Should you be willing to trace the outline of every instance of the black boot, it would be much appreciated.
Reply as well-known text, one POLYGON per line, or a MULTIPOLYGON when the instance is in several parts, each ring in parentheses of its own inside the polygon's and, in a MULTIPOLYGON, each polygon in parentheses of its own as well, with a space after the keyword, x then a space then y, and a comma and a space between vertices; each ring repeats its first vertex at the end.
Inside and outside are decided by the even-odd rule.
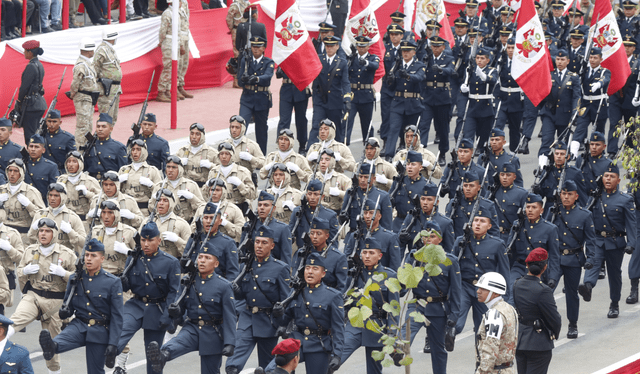
POLYGON ((638 302, 638 293, 639 279, 637 278, 635 279, 631 279, 631 289, 629 297, 626 299, 626 303, 629 304, 634 304, 638 302))
POLYGON ((618 302, 611 302, 609 311, 607 315, 608 318, 618 318, 619 314, 619 307, 618 302))
POLYGON ((446 163, 446 154, 441 153, 439 156, 438 160, 438 164, 440 167, 444 167, 446 163))
POLYGON ((529 139, 525 137, 526 138, 523 138, 522 144, 518 153, 522 154, 526 154, 525 155, 530 153, 529 148, 529 139))
POLYGON ((440 139, 438 135, 436 134, 434 141, 434 144, 436 144, 440 143, 440 139))
POLYGON ((426 353, 431 353, 430 343, 429 338, 427 335, 425 338, 425 345, 423 349, 423 352, 426 353))
POLYGON ((598 277, 598 279, 605 279, 606 275, 606 268, 604 263, 603 263, 600 270, 598 277))
POLYGON ((591 299, 593 285, 592 287, 591 283, 590 283, 586 282, 588 283, 580 284, 578 288, 578 293, 582 296, 584 301, 588 303, 591 299))
POLYGON ((169 352, 166 350, 160 350, 160 345, 155 341, 148 344, 146 351, 146 355, 150 362, 151 362, 152 370, 159 373, 162 372, 164 366, 169 359, 169 352))
POLYGON ((577 324, 576 322, 570 322, 568 327, 567 338, 570 339, 575 339, 578 337, 578 333, 577 324))
POLYGON ((238 369, 234 366, 228 366, 224 369, 226 370, 226 374, 238 374, 238 369))
POLYGON ((43 329, 40 333, 39 340, 43 353, 44 359, 48 361, 52 359, 57 349, 57 344, 53 341, 50 333, 47 329, 43 329))

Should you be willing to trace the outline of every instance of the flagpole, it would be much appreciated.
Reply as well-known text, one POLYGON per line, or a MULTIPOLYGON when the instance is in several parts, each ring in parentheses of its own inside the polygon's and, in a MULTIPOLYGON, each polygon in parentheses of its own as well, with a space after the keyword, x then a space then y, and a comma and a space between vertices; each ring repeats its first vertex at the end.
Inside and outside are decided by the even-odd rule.
POLYGON ((172 59, 171 80, 171 129, 177 129, 177 102, 178 64, 179 42, 179 16, 180 0, 173 0, 172 9, 172 51, 171 55, 172 59))

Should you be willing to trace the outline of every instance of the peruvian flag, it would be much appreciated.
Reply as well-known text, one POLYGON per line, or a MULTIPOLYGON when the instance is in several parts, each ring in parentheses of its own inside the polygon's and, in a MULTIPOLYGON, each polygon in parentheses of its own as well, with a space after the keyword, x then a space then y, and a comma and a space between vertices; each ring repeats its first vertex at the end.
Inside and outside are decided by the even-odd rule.
POLYGON ((302 92, 316 78, 322 69, 322 65, 311 41, 309 38, 309 34, 295 0, 278 0, 277 2, 274 27, 275 35, 273 39, 273 45, 272 57, 276 64, 278 64, 296 87, 302 92))
POLYGON ((550 53, 546 45, 542 25, 535 9, 533 0, 521 0, 521 5, 517 21, 516 43, 511 70, 511 74, 535 107, 548 95, 551 89, 551 79, 550 72, 552 68, 550 57, 550 53))
POLYGON ((609 84, 607 94, 612 95, 624 86, 631 72, 624 48, 622 48, 622 39, 618 25, 610 3, 606 0, 596 0, 593 13, 600 16, 592 18, 589 36, 593 41, 593 47, 597 47, 602 49, 602 66, 611 71, 611 79, 609 84))
POLYGON ((519 11, 522 4, 522 0, 510 0, 508 1, 507 2, 508 6, 510 7, 513 12, 514 16, 514 19, 517 19, 519 13, 517 12, 519 11))
POLYGON ((384 65, 382 62, 385 53, 385 49, 380 34, 376 17, 375 10, 371 5, 370 0, 353 0, 349 17, 346 23, 345 29, 341 46, 346 53, 350 54, 351 45, 356 45, 355 37, 360 36, 365 36, 371 39, 371 45, 369 51, 370 54, 377 55, 381 60, 380 65, 375 75, 374 82, 376 82, 385 75, 384 65))
POLYGON ((418 0, 416 3, 416 12, 415 14, 416 20, 414 28, 415 35, 421 35, 421 31, 426 30, 426 22, 435 18, 438 23, 442 26, 440 30, 439 36, 448 41, 451 47, 453 47, 455 41, 449 22, 446 9, 443 0, 418 0))

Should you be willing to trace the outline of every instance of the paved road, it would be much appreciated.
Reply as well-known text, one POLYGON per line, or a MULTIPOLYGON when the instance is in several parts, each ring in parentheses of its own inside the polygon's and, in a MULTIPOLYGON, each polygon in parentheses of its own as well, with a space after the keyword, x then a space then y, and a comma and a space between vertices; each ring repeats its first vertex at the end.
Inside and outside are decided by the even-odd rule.
MULTIPOLYGON (((578 322, 579 338, 575 340, 566 340, 567 323, 565 298, 560 285, 555 295, 560 313, 563 317, 563 326, 560 339, 557 343, 549 373, 592 373, 639 352, 637 338, 640 334, 640 305, 627 305, 623 303, 629 291, 629 283, 626 268, 630 257, 626 255, 623 267, 623 297, 620 316, 617 320, 606 319, 609 303, 606 280, 599 284, 590 303, 582 303, 581 317, 578 322)), ((474 369, 475 355, 473 335, 470 328, 473 324, 470 316, 465 329, 457 338, 455 349, 449 356, 448 373, 471 373, 474 369)), ((39 324, 35 323, 29 326, 26 333, 17 333, 12 340, 27 347, 31 353, 36 373, 47 373, 37 338, 40 330, 39 324)), ((138 332, 131 341, 131 354, 128 367, 128 373, 144 373, 144 355, 142 333, 138 332)), ((62 355, 62 369, 64 373, 86 372, 85 357, 83 348, 62 355)), ((412 350, 414 359, 412 370, 422 372, 431 372, 430 355, 422 353, 424 334, 424 328, 418 335, 412 350)), ((169 363, 164 372, 168 374, 183 373, 187 370, 197 372, 199 365, 197 353, 191 353, 169 363)), ((520 159, 525 186, 530 186, 534 181, 533 172, 537 165, 537 155, 531 154, 520 159)), ((364 349, 360 349, 345 363, 338 372, 364 372, 364 349)), ((359 126, 355 125, 351 150, 357 160, 362 154, 362 144, 356 140, 361 137, 359 126)), ((269 150, 275 150, 275 121, 271 119, 272 129, 269 133, 269 150)), ((404 372, 403 368, 392 367, 383 371, 387 374, 399 374, 404 372)), ((257 363, 257 356, 255 350, 246 367, 255 367, 257 363)), ((535 136, 531 143, 531 150, 536 152, 541 141, 535 136)), ((375 129, 379 127, 380 116, 378 112, 374 115, 375 129)), ((437 146, 431 143, 428 149, 437 154, 437 146)), ((12 314, 16 306, 7 309, 7 316, 12 314)), ((296 372, 305 373, 303 365, 296 372)), ((441 201, 441 209, 445 208, 446 201, 441 201)), ((536 135, 540 127, 539 122, 534 135, 536 135)), ((429 139, 434 137, 433 129, 429 139)))

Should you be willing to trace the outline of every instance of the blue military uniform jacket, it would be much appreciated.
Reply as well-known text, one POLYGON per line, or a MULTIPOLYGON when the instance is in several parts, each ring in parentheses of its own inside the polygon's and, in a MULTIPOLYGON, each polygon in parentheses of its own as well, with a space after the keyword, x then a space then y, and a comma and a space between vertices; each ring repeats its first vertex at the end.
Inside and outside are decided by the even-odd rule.
POLYGON ((476 202, 477 198, 480 198, 479 210, 484 211, 490 215, 492 227, 489 230, 489 234, 494 236, 499 237, 499 223, 495 203, 483 197, 476 197, 470 200, 461 195, 460 198, 460 202, 455 211, 452 211, 452 200, 447 204, 446 211, 446 215, 450 217, 453 221, 454 233, 456 237, 463 235, 463 229, 466 222, 467 224, 472 211, 476 202))
POLYGON ((523 179, 522 174, 520 170, 520 162, 518 156, 514 156, 514 153, 504 149, 497 155, 491 150, 489 157, 489 162, 491 165, 488 172, 487 178, 487 182, 489 186, 493 186, 495 182, 492 177, 494 173, 499 173, 505 163, 511 161, 511 163, 515 165, 516 169, 516 178, 514 184, 520 187, 523 187, 523 179))
POLYGON ((252 85, 243 83, 241 78, 244 74, 246 61, 242 58, 237 76, 239 84, 243 89, 240 101, 241 106, 247 107, 255 111, 263 111, 269 109, 272 105, 271 94, 269 90, 270 82, 274 72, 274 64, 273 60, 263 55, 257 65, 252 56, 247 71, 249 76, 258 76, 258 83, 252 85))
POLYGON ((7 374, 32 374, 34 373, 29 355, 29 352, 27 348, 7 340, 3 350, 0 354, 0 373, 7 374))
POLYGON ((488 97, 492 95, 494 87, 498 80, 498 75, 496 70, 488 66, 481 70, 487 75, 486 81, 481 80, 476 74, 475 68, 473 69, 468 83, 469 91, 468 95, 469 99, 468 114, 474 117, 486 117, 495 115, 493 104, 493 99, 488 97))
POLYGON ((333 59, 330 66, 326 54, 321 54, 320 58, 322 65, 321 71, 313 83, 313 105, 322 107, 328 110, 342 110, 344 100, 351 92, 349 79, 348 64, 346 58, 338 54, 334 55, 333 59))
POLYGON ((154 166, 163 173, 166 165, 166 160, 170 153, 170 149, 168 141, 161 137, 155 134, 148 137, 141 135, 140 139, 142 139, 146 143, 148 154, 147 160, 146 160, 148 164, 154 166))
MULTIPOLYGON (((375 202, 379 199, 379 205, 381 213, 380 226, 386 229, 392 229, 393 209, 389 195, 386 191, 381 190, 374 186, 372 186, 369 190, 367 198, 375 202)), ((357 217, 361 211, 365 193, 359 186, 353 186, 350 188, 356 188, 356 195, 352 201, 350 209, 348 210, 350 219, 349 226, 352 230, 356 228, 357 217)), ((348 202, 348 198, 346 195, 341 209, 345 209, 348 202)))
POLYGON ((389 96, 394 96, 394 91, 395 85, 393 81, 387 78, 391 76, 390 71, 394 66, 397 60, 402 58, 402 54, 400 48, 400 44, 395 48, 391 42, 385 44, 385 54, 383 60, 385 71, 385 78, 382 85, 381 90, 381 94, 385 94, 389 96))
POLYGON ((551 91, 545 100, 545 104, 542 110, 541 114, 552 118, 555 125, 560 127, 567 126, 571 120, 573 114, 577 108, 581 95, 580 77, 576 73, 572 72, 567 68, 564 72, 562 79, 560 74, 556 68, 551 74, 551 91))
MULTIPOLYGON (((340 252, 334 244, 330 249, 326 251, 326 257, 324 258, 326 274, 322 281, 328 286, 341 291, 346 288, 348 268, 347 259, 344 253, 340 252)), ((293 266, 294 271, 300 267, 300 263, 302 259, 304 248, 300 248, 294 255, 293 260, 294 268, 293 266)), ((322 252, 327 248, 325 247, 323 251, 319 251, 320 254, 322 252)))
POLYGON ((422 92, 422 97, 424 105, 436 106, 441 105, 452 105, 450 83, 450 78, 454 71, 454 58, 448 55, 443 52, 439 57, 432 56, 426 61, 425 80, 422 92), (437 71, 436 65, 440 67, 441 71, 437 71))
MULTIPOLYGON (((271 253, 272 256, 279 260, 284 262, 291 267, 292 247, 291 234, 288 225, 274 218, 270 220, 268 225, 274 232, 274 241, 275 245, 271 253)), ((244 239, 250 223, 248 221, 244 226, 242 233, 241 243, 244 239)), ((257 224, 251 237, 255 239, 257 235, 256 234, 259 228, 257 224)))
MULTIPOLYGON (((239 262, 236 243, 235 245, 234 240, 219 231, 210 235, 209 239, 205 245, 210 248, 214 248, 218 254, 219 265, 216 269, 215 272, 230 281, 234 281, 240 271, 239 268, 239 262)), ((197 241, 195 249, 191 256, 191 260, 195 262, 197 257, 197 253, 203 240, 206 238, 206 232, 198 233, 196 239, 197 241)), ((190 238, 185 247, 185 253, 189 250, 193 244, 193 238, 190 238)))
POLYGON ((287 102, 298 102, 307 101, 311 95, 311 91, 308 87, 303 91, 298 90, 298 88, 293 84, 288 76, 280 69, 283 81, 280 90, 280 101, 287 102))
POLYGON ((585 188, 587 192, 597 190, 597 180, 598 176, 602 176, 612 161, 605 156, 604 152, 597 157, 593 157, 589 154, 584 161, 582 153, 577 157, 575 165, 581 165, 585 188))
POLYGON ((481 276, 486 272, 498 272, 504 277, 509 289, 511 282, 509 281, 510 277, 509 261, 506 251, 505 243, 497 237, 491 235, 485 234, 482 238, 478 239, 473 236, 468 244, 464 249, 460 248, 460 244, 463 237, 459 236, 454 244, 453 250, 453 254, 459 258, 459 263, 462 281, 471 284, 475 285, 481 276), (462 249, 462 254, 459 253, 462 249))
POLYGON ((375 90, 373 86, 375 74, 380 64, 379 56, 367 53, 364 57, 357 55, 349 67, 349 78, 354 96, 351 102, 357 104, 375 102, 375 90), (368 61, 368 64, 361 62, 361 59, 368 61))
POLYGON ((421 87, 425 79, 425 74, 426 68, 425 64, 413 58, 406 70, 409 75, 409 79, 401 78, 399 74, 400 70, 404 69, 405 62, 401 61, 394 73, 393 84, 394 95, 391 107, 391 112, 409 115, 420 113, 424 109, 421 98, 421 87))
MULTIPOLYGON (((501 110, 505 112, 524 112, 524 96, 518 84, 511 74, 511 70, 512 60, 505 58, 502 62, 502 66, 500 70, 500 88, 499 97, 501 101, 501 110)), ((517 168, 518 172, 519 168, 517 168)))
POLYGON ((531 251, 537 248, 544 248, 548 253, 548 277, 557 281, 560 277, 560 269, 558 227, 552 223, 540 217, 536 222, 530 222, 528 218, 525 219, 514 245, 515 247, 514 259, 524 266, 524 262, 531 251))
POLYGON ((637 239, 635 206, 632 196, 618 190, 611 193, 603 191, 600 200, 595 202, 593 212, 593 216, 596 235, 596 246, 607 250, 622 249, 626 246, 630 246, 635 249, 637 239))
MULTIPOLYGON (((455 239, 453 221, 447 217, 438 212, 433 216, 432 220, 438 224, 442 231, 442 239, 441 245, 446 252, 451 252, 455 239)), ((410 242, 399 241, 404 254, 405 249, 408 245, 410 250, 413 245, 413 239, 418 233, 424 229, 428 220, 428 216, 421 210, 418 222, 417 221, 411 229, 410 242)), ((405 219, 402 225, 401 231, 411 223, 412 216, 408 215, 405 219)))
MULTIPOLYGON (((450 189, 448 195, 449 198, 452 199, 457 189, 462 183, 462 179, 464 175, 467 171, 474 171, 477 175, 479 179, 483 178, 485 169, 483 168, 472 160, 469 165, 465 166, 458 162, 455 165, 455 169, 453 169, 453 174, 451 177, 449 184, 450 189)), ((448 176, 452 171, 448 164, 443 173, 440 183, 442 183, 447 180, 448 176)))
MULTIPOLYGON (((546 213, 554 203, 554 193, 557 189, 559 184, 562 172, 562 169, 558 169, 555 164, 549 168, 546 178, 541 183, 541 190, 540 195, 544 198, 546 198, 545 211, 546 213)), ((585 182, 582 172, 574 166, 570 166, 567 168, 565 180, 571 180, 575 182, 577 186, 577 192, 579 196, 578 201, 581 205, 586 205, 589 196, 589 192, 585 186, 585 182)))
MULTIPOLYGON (((326 56, 326 48, 324 45, 324 43, 314 38, 312 40, 314 44, 315 49, 320 58, 322 58, 322 56, 326 56)), ((347 56, 345 51, 342 47, 341 44, 336 52, 336 56, 337 55, 346 60, 347 60, 347 56)))
MULTIPOLYGON (((597 67, 592 75, 590 73, 590 68, 585 68, 581 78, 583 95, 581 103, 581 107, 586 107, 587 111, 582 116, 587 117, 592 121, 594 121, 600 104, 604 107, 608 106, 608 98, 607 91, 611 76, 611 72, 601 66, 597 67), (597 82, 601 82, 601 87, 596 90, 592 89, 591 85, 597 82)), ((600 118, 607 115, 607 111, 600 113, 600 118)))
POLYGON ((6 171, 6 167, 11 159, 16 158, 20 158, 22 157, 20 152, 23 147, 14 142, 9 139, 5 144, 0 144, 0 168, 4 174, 6 171))
POLYGON ((629 18, 625 17, 618 17, 616 20, 618 24, 619 30, 623 40, 630 36, 633 39, 638 43, 640 40, 638 37, 637 28, 636 24, 640 21, 640 17, 634 16, 629 18))
POLYGON ((609 97, 609 101, 610 105, 616 104, 622 107, 623 110, 637 111, 637 108, 632 105, 632 100, 635 94, 635 89, 638 77, 638 73, 640 68, 640 59, 632 55, 631 60, 630 58, 629 63, 631 70, 631 75, 627 79, 625 86, 621 89, 609 97))
POLYGON ((571 267, 583 267, 587 259, 593 259, 595 255, 595 231, 591 212, 577 205, 575 205, 568 209, 561 207, 559 213, 553 223, 558 227, 559 239, 560 265, 571 267), (583 246, 586 250, 586 258, 583 250, 583 246))
MULTIPOLYGON (((199 344, 199 355, 203 356, 220 354, 225 345, 236 345, 236 327, 237 319, 234 298, 231 283, 215 273, 203 278, 198 273, 181 305, 184 309, 187 320, 182 329, 191 331, 191 335, 197 335, 199 344), (213 319, 215 326, 210 325, 213 319)), ((179 293, 182 293, 185 286, 181 286, 179 293)))
POLYGON ((60 173, 66 173, 65 168, 66 155, 73 150, 76 150, 75 137, 68 132, 63 130, 61 128, 52 134, 47 131, 44 137, 45 141, 45 153, 42 155, 56 164, 60 173))
POLYGON ((270 338, 275 336, 277 326, 277 322, 271 320, 271 309, 276 302, 284 300, 288 295, 290 291, 289 285, 290 279, 290 269, 285 263, 270 256, 261 262, 254 260, 250 268, 239 283, 240 293, 237 297, 246 301, 246 308, 240 312, 238 326, 238 330, 252 329, 252 336, 262 338, 270 338))
POLYGON ((120 168, 128 163, 126 146, 110 137, 104 140, 97 140, 94 147, 90 152, 89 156, 85 158, 85 169, 91 176, 100 180, 105 173, 109 171, 113 171, 118 172, 120 168))
MULTIPOLYGON (((292 235, 295 235, 297 248, 300 248, 305 245, 302 239, 302 233, 309 233, 310 227, 310 223, 312 220, 313 214, 307 206, 301 214, 300 221, 295 233, 292 232, 296 221, 296 217, 298 213, 302 208, 301 206, 296 206, 291 215, 289 225, 289 229, 292 235)), ((329 221, 330 227, 329 234, 331 238, 335 237, 340 226, 338 221, 336 212, 319 204, 319 208, 318 217, 329 221)))
POLYGON ((585 50, 586 49, 584 44, 581 44, 578 49, 574 51, 572 47, 569 46, 567 47, 570 61, 567 67, 569 70, 575 73, 579 73, 584 60, 585 50))
MULTIPOLYGON (((377 242, 383 254, 380 264, 396 271, 401 265, 404 251, 400 248, 398 235, 392 231, 378 227, 376 229, 372 230, 370 234, 377 242)), ((356 251, 356 257, 360 258, 360 248, 364 245, 364 241, 357 243, 353 232, 349 232, 345 238, 344 254, 349 258, 355 249, 356 251)))
POLYGON ((553 37, 560 40, 564 32, 565 22, 564 18, 552 17, 548 19, 547 28, 547 30, 551 33, 553 37))
MULTIPOLYGON (((124 292, 131 290, 135 296, 125 303, 124 313, 131 316, 136 320, 143 319, 142 329, 162 330, 161 325, 168 325, 172 322, 167 310, 167 306, 173 303, 177 296, 180 285, 181 270, 179 260, 159 249, 155 254, 149 256, 142 254, 128 274, 128 289, 123 289, 124 292)), ((126 266, 132 261, 132 257, 127 257, 126 266)))
POLYGON ((16 102, 26 106, 21 106, 21 109, 31 112, 43 111, 47 111, 47 105, 45 100, 42 95, 44 91, 42 83, 45 73, 43 65, 36 56, 29 61, 24 70, 21 77, 21 84, 16 102), (25 98, 29 96, 33 96, 29 99, 25 98), (31 95, 35 93, 38 95, 31 95))
POLYGON ((28 163, 26 163, 27 172, 25 176, 25 182, 34 187, 41 193, 44 201, 48 200, 46 199, 49 184, 55 183, 59 174, 57 165, 52 161, 43 157, 41 157, 36 160, 30 159, 28 163))
MULTIPOLYGON (((84 270, 81 278, 75 290, 74 296, 70 305, 71 311, 75 313, 76 318, 72 320, 67 329, 73 328, 78 334, 84 335, 87 343, 105 344, 117 346, 122 331, 123 321, 123 295, 122 284, 119 278, 101 268, 96 275, 91 276, 84 270), (108 321, 108 327, 82 322, 91 320, 108 321)), ((70 276, 65 295, 66 300, 71 290, 71 281, 77 277, 75 273, 70 276)))
POLYGON ((522 209, 523 215, 526 204, 526 199, 528 195, 528 191, 521 187, 514 184, 508 187, 503 187, 502 185, 497 189, 494 201, 496 207, 499 225, 500 237, 506 243, 512 226, 518 218, 517 214, 519 209, 522 209))
MULTIPOLYGON (((397 217, 401 220, 405 219, 410 210, 414 208, 413 201, 413 197, 416 195, 420 196, 427 181, 420 173, 417 179, 413 180, 406 175, 400 180, 400 186, 396 195, 393 204, 397 213, 397 217)), ((390 190, 392 192, 395 188, 397 182, 394 181, 390 190)), ((393 230, 398 232, 400 228, 400 224, 396 228, 394 224, 393 230)))

